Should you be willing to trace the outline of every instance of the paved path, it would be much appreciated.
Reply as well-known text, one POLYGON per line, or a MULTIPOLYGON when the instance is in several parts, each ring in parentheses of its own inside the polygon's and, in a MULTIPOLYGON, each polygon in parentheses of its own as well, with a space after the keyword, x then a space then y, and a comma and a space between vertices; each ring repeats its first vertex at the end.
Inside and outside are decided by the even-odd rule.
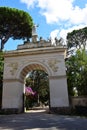
POLYGON ((44 112, 39 111, 35 112, 36 111, 32 111, 29 113, 20 114, 8 115, 0 115, 0 130, 87 130, 87 119, 85 118, 76 117, 64 116, 49 114, 48 114, 44 112))

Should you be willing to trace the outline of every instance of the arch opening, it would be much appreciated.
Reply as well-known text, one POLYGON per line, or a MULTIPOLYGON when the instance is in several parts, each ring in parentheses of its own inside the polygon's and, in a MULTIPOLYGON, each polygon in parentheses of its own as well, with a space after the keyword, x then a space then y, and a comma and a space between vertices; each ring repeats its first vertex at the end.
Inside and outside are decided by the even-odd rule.
POLYGON ((23 111, 25 112, 29 112, 31 110, 41 110, 48 111, 49 109, 50 99, 49 84, 49 76, 46 69, 42 66, 38 64, 31 64, 29 65, 24 67, 21 72, 20 74, 20 78, 23 82, 24 91, 23 94, 24 95, 23 98, 23 111))
POLYGON ((30 64, 24 67, 20 73, 20 79, 24 80, 24 79, 28 73, 29 72, 33 70, 42 70, 46 72, 47 74, 48 72, 46 69, 46 68, 39 64, 35 63, 32 64, 30 64))

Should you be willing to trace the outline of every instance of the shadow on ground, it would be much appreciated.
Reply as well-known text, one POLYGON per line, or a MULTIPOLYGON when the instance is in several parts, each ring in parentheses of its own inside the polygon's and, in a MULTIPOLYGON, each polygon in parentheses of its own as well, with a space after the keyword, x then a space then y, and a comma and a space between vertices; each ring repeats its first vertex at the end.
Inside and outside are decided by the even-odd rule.
POLYGON ((0 115, 0 130, 87 130, 87 120, 86 118, 74 117, 68 116, 64 116, 52 114, 48 114, 48 111, 47 111, 43 109, 44 110, 32 110, 28 111, 25 113, 21 114, 5 115, 0 115))

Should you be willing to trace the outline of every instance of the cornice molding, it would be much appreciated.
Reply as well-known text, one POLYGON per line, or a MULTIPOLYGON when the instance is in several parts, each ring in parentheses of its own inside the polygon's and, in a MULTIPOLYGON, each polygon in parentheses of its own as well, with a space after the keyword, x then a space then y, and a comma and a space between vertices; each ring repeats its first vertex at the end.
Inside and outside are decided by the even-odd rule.
POLYGON ((4 57, 15 57, 27 55, 34 55, 43 54, 47 54, 52 53, 50 54, 55 53, 63 53, 64 54, 67 48, 63 47, 65 48, 61 47, 49 47, 45 48, 37 48, 29 49, 17 50, 11 51, 7 51, 4 53, 4 57))

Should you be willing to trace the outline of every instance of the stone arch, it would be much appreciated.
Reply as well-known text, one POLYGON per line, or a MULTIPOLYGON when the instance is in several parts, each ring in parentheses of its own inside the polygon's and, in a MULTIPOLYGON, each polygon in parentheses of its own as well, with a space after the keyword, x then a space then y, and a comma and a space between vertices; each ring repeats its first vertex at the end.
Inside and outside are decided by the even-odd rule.
POLYGON ((26 73, 27 75, 29 71, 37 69, 38 70, 43 70, 48 73, 48 76, 52 76, 52 70, 51 69, 46 66, 48 65, 43 65, 45 64, 38 61, 38 62, 33 61, 35 62, 33 62, 25 63, 20 69, 19 67, 18 73, 17 71, 16 77, 22 80, 23 80, 26 75, 26 73))
MULTIPOLYGON (((31 62, 29 63, 25 63, 20 69, 20 71, 18 71, 17 76, 16 78, 20 79, 20 80, 22 84, 20 84, 21 88, 25 87, 24 86, 24 80, 26 76, 30 71, 35 70, 42 70, 46 72, 47 72, 48 76, 48 77, 52 75, 52 73, 50 69, 45 65, 44 65, 40 62, 31 62)), ((24 110, 24 96, 23 98, 23 103, 22 101, 23 108, 23 112, 24 110)), ((49 94, 50 92, 50 86, 49 88, 49 94)), ((24 95, 24 91, 23 94, 24 95)), ((50 98, 50 97, 49 96, 49 98, 50 98)))
POLYGON ((66 110, 65 108, 69 107, 68 95, 67 88, 67 83, 65 69, 64 57, 66 48, 60 47, 43 47, 41 48, 37 48, 18 50, 7 52, 5 53, 4 58, 4 71, 3 88, 2 105, 2 109, 6 111, 8 110, 8 111, 10 110, 15 113, 16 112, 22 112, 23 108, 23 99, 22 101, 23 94, 23 90, 24 78, 28 73, 30 70, 35 69, 40 69, 45 71, 48 73, 49 79, 50 98, 50 106, 51 110, 58 108, 57 110, 66 110))

